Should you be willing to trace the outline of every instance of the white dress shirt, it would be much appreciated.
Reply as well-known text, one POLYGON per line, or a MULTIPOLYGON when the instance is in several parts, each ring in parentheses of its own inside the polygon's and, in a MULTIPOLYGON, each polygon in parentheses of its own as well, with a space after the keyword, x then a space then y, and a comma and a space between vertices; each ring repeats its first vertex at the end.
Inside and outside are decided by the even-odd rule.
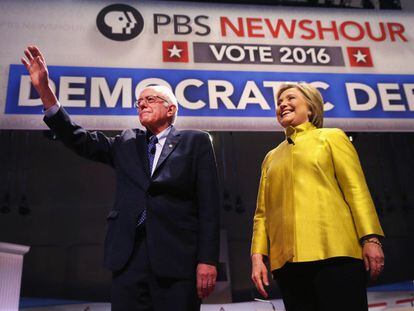
POLYGON ((156 145, 156 149, 154 157, 152 169, 151 173, 151 177, 156 167, 164 145, 166 141, 166 139, 171 130, 172 125, 171 127, 171 125, 165 129, 161 132, 156 135, 158 141, 156 145))
POLYGON ((47 110, 43 110, 44 113, 47 118, 51 117, 57 113, 61 106, 61 104, 57 101, 54 105, 48 108, 47 110))

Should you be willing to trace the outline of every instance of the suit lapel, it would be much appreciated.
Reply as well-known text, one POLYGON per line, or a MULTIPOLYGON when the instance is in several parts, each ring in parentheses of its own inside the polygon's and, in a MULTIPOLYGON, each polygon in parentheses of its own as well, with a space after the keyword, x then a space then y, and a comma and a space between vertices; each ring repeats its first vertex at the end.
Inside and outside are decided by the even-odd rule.
POLYGON ((153 176, 154 176, 156 172, 163 163, 168 157, 171 153, 176 147, 180 140, 180 132, 173 127, 172 127, 167 137, 162 150, 155 169, 154 172, 153 176))
POLYGON ((120 161, 119 165, 121 169, 144 189, 148 188, 148 183, 150 179, 148 164, 148 160, 146 156, 146 149, 145 132, 138 130, 134 130, 135 134, 135 137, 131 137, 125 141, 125 143, 120 146, 119 153, 120 161))

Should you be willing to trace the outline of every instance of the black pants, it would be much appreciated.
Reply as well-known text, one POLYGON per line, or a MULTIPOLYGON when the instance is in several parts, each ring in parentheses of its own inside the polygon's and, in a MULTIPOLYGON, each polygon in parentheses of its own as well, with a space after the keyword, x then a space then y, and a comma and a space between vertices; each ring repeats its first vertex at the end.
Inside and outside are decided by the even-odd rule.
POLYGON ((368 307, 366 290, 367 276, 362 260, 345 257, 338 257, 319 261, 299 263, 287 263, 281 268, 273 271, 273 275, 277 282, 281 291, 284 304, 287 311, 367 311, 368 307))
POLYGON ((200 306, 201 302, 197 295, 196 286, 196 280, 166 278, 158 277, 151 269, 148 257, 145 235, 145 230, 139 230, 137 235, 134 252, 126 266, 123 270, 113 273, 113 277, 111 291, 111 303, 113 311, 148 311, 152 310, 159 311, 170 310, 191 311, 200 310, 200 306))

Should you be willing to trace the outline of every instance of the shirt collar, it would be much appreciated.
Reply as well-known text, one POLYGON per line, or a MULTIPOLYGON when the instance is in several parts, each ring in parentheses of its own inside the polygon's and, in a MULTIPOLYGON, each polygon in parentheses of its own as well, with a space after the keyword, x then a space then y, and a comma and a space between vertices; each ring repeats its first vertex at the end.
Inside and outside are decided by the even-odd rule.
POLYGON ((285 131, 286 139, 290 140, 294 142, 295 142, 296 138, 302 135, 311 130, 316 129, 316 126, 312 123, 308 121, 308 122, 303 123, 295 127, 290 126, 285 129, 285 131))
POLYGON ((171 130, 172 126, 171 124, 170 126, 169 126, 161 132, 156 135, 158 139, 159 142, 162 139, 167 137, 171 130))
MULTIPOLYGON (((172 126, 172 124, 165 129, 156 135, 156 136, 158 140, 159 141, 164 138, 166 138, 171 130, 172 126)), ((146 135, 147 142, 149 141, 150 137, 154 136, 153 135, 149 130, 147 130, 146 135)))

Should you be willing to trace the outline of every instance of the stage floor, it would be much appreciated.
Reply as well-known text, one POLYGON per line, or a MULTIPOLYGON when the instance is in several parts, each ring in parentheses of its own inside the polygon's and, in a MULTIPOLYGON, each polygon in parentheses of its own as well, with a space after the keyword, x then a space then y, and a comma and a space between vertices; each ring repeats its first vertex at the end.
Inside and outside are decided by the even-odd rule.
MULTIPOLYGON (((410 310, 414 311, 414 287, 413 280, 401 283, 373 287, 368 289, 369 311, 404 310, 410 310)), ((20 306, 19 310, 36 311, 111 311, 110 303, 96 303, 81 301, 72 301, 52 299, 32 298, 22 298, 20 302, 20 306)), ((259 310, 261 311, 270 310, 284 311, 283 301, 279 299, 275 299, 267 302, 263 301, 256 301, 240 303, 224 304, 203 304, 200 311, 216 311, 220 310, 233 311, 244 311, 259 310)))

